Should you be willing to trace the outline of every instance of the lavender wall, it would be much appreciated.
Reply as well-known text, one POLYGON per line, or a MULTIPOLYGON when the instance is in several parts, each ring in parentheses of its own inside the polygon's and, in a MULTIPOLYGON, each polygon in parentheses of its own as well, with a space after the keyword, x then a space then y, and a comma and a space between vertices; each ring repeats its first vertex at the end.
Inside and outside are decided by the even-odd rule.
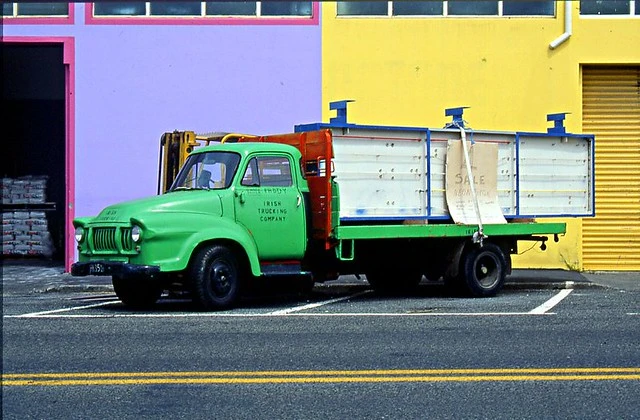
POLYGON ((291 131, 295 123, 320 121, 321 115, 321 26, 275 25, 182 25, 84 25, 84 4, 78 2, 75 6, 75 23, 71 25, 4 25, 4 36, 75 37, 75 216, 92 216, 109 204, 156 193, 159 139, 163 132, 181 129, 199 132, 230 131, 261 134, 291 131))

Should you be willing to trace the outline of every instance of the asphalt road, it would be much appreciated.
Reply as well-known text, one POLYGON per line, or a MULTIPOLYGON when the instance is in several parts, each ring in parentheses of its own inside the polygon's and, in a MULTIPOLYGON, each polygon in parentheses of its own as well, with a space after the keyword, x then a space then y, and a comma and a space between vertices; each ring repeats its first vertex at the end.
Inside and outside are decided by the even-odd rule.
POLYGON ((365 285, 346 285, 317 289, 310 299, 288 291, 248 298, 240 309, 219 313, 198 313, 186 301, 164 300, 151 312, 130 312, 109 293, 8 293, 3 296, 3 419, 203 418, 238 419, 310 418, 327 419, 362 418, 638 418, 640 414, 640 291, 584 285, 569 285, 569 289, 530 286, 508 287, 497 297, 488 299, 449 298, 438 285, 426 285, 414 296, 391 298, 374 295, 365 285))

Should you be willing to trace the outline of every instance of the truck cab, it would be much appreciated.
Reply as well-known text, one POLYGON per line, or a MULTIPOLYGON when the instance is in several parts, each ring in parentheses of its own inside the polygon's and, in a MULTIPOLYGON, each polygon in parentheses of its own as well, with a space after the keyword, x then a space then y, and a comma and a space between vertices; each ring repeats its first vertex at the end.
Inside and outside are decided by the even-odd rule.
POLYGON ((302 168, 302 156, 297 148, 284 144, 261 143, 227 143, 199 148, 190 154, 169 190, 161 195, 108 206, 95 218, 77 218, 74 222, 78 244, 79 261, 72 266, 72 275, 112 275, 115 293, 126 305, 139 307, 153 304, 164 290, 173 287, 188 289, 205 309, 225 308, 235 302, 242 286, 240 279, 260 275, 269 268, 287 266, 279 261, 300 261, 307 250, 307 196, 309 191, 302 168))

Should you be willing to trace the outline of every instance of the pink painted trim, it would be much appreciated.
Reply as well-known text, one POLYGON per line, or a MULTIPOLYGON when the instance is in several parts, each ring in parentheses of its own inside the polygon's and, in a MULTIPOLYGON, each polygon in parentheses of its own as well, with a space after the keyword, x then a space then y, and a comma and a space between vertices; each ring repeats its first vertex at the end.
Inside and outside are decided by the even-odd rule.
POLYGON ((26 44, 63 44, 63 62, 65 66, 65 88, 66 104, 65 116, 66 120, 65 161, 65 176, 66 182, 65 205, 65 233, 64 237, 65 257, 65 271, 69 272, 75 256, 74 238, 72 222, 75 216, 75 37, 41 37, 19 36, 2 37, 2 43, 26 44))
POLYGON ((223 18, 205 17, 151 17, 147 16, 143 17, 128 16, 116 17, 97 17, 93 16, 92 3, 85 3, 85 24, 90 25, 199 25, 302 25, 319 25, 319 2, 312 2, 312 16, 307 18, 267 17, 258 17, 254 18, 244 17, 227 17, 223 18))
POLYGON ((66 129, 67 140, 66 145, 66 184, 65 230, 66 234, 64 239, 65 251, 65 271, 70 273, 71 265, 75 258, 75 245, 74 230, 72 222, 75 216, 75 38, 70 38, 68 42, 64 44, 64 53, 67 105, 66 116, 67 120, 66 129))
POLYGON ((75 3, 68 3, 68 16, 52 17, 10 17, 2 16, 2 25, 40 24, 43 25, 71 25, 75 23, 75 3))

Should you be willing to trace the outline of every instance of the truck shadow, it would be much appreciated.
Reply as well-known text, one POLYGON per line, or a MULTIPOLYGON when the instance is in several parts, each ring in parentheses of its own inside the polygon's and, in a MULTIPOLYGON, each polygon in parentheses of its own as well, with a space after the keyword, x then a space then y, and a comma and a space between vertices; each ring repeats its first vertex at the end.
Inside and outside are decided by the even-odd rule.
MULTIPOLYGON (((307 290, 299 284, 288 280, 271 280, 267 282, 257 282, 247 289, 235 307, 217 313, 267 312, 328 301, 333 299, 348 298, 352 300, 376 302, 404 299, 430 299, 455 298, 442 282, 423 281, 416 289, 409 292, 383 293, 374 291, 366 281, 359 283, 332 283, 316 284, 311 290, 307 290)), ((148 313, 152 314, 185 312, 190 313, 199 313, 203 312, 191 299, 189 293, 165 293, 153 307, 141 309, 132 309, 120 303, 100 308, 100 311, 106 311, 112 313, 148 313)))

